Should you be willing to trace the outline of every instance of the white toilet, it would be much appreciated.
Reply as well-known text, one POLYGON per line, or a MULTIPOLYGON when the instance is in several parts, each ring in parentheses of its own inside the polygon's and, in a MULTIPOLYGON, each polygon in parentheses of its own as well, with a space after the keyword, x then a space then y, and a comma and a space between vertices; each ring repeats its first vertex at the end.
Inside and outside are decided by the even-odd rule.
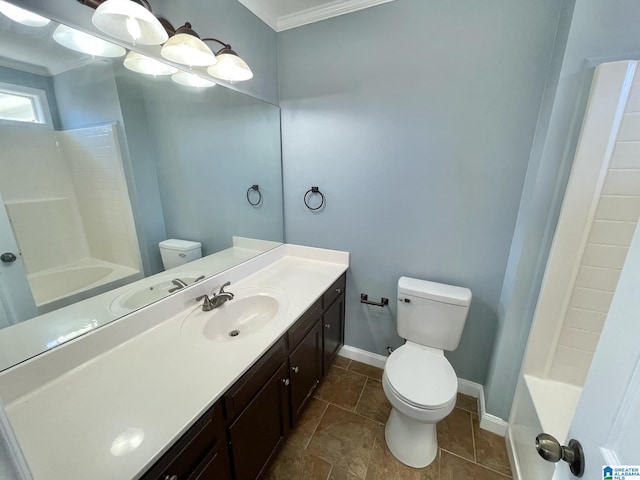
POLYGON ((398 282, 398 297, 397 330, 399 335, 406 340, 405 344, 393 351, 387 360, 383 376, 383 389, 392 407, 385 429, 385 436, 388 447, 395 457, 403 463, 414 468, 422 468, 433 462, 437 452, 436 424, 452 412, 455 406, 458 383, 456 373, 444 355, 444 350, 452 351, 457 348, 467 317, 472 295, 469 289, 405 277, 401 277, 398 282))
POLYGON ((176 239, 170 239, 159 242, 159 247, 164 268, 166 270, 182 265, 202 257, 201 243, 191 241, 176 239))

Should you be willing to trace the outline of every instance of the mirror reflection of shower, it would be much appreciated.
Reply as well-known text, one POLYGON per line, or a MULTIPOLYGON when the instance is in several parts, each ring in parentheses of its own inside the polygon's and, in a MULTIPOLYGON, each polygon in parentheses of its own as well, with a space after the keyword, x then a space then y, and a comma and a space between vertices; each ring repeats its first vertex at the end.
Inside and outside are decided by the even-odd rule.
MULTIPOLYGON (((10 226, 0 224, 0 229, 11 231, 20 254, 37 313, 44 313, 112 288, 121 281, 131 281, 141 276, 141 260, 115 125, 110 124, 58 131, 38 125, 16 125, 6 122, 0 122, 0 168, 3 173, 0 177, 0 195, 9 220, 10 226)), ((10 319, 12 324, 25 318, 10 319)))

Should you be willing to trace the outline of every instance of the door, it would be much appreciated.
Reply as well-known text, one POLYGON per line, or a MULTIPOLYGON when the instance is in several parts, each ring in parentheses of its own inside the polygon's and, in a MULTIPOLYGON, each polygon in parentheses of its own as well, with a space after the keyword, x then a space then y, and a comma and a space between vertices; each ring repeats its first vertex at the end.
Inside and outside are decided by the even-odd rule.
MULTIPOLYGON (((611 466, 615 469, 615 465, 640 466, 640 225, 635 231, 610 309, 569 432, 568 438, 574 438, 580 441, 584 450, 586 466, 583 479, 604 479, 602 467, 611 466)), ((559 463, 552 480, 567 480, 575 478, 565 464, 559 463)), ((640 474, 625 478, 640 478, 640 474)))
POLYGON ((3 201, 0 194, 0 255, 6 253, 15 255, 15 261, 9 262, 0 261, 0 328, 26 320, 37 315, 37 310, 26 275, 25 265, 19 251, 3 201), (8 324, 3 324, 3 320, 8 324))

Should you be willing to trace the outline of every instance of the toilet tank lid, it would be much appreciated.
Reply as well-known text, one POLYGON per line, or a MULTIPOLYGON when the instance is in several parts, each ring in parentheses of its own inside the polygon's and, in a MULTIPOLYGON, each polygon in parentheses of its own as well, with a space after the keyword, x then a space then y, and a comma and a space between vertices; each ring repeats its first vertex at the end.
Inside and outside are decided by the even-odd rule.
POLYGON ((472 292, 467 288, 455 286, 402 276, 398 281, 398 294, 409 295, 440 302, 469 307, 472 297, 472 292))
POLYGON ((192 250, 200 248, 202 243, 198 242, 176 239, 168 239, 159 243, 160 248, 164 248, 173 250, 186 251, 192 250))

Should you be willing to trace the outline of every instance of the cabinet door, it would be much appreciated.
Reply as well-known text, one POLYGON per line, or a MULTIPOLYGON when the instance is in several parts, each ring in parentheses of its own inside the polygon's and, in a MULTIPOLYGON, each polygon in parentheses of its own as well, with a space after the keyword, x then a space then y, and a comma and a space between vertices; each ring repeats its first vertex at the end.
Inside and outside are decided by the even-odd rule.
POLYGON ((286 361, 281 366, 230 426, 229 432, 232 462, 236 480, 253 480, 259 477, 269 465, 283 443, 289 431, 289 416, 288 389, 289 381, 286 361))
POLYGON ((291 381, 290 387, 291 409, 291 418, 292 426, 295 426, 297 418, 311 396, 322 376, 322 333, 320 321, 316 323, 312 329, 289 356, 290 375, 291 381))
POLYGON ((329 367, 337 353, 344 343, 344 318, 345 296, 343 292, 323 314, 323 374, 327 373, 329 367))

